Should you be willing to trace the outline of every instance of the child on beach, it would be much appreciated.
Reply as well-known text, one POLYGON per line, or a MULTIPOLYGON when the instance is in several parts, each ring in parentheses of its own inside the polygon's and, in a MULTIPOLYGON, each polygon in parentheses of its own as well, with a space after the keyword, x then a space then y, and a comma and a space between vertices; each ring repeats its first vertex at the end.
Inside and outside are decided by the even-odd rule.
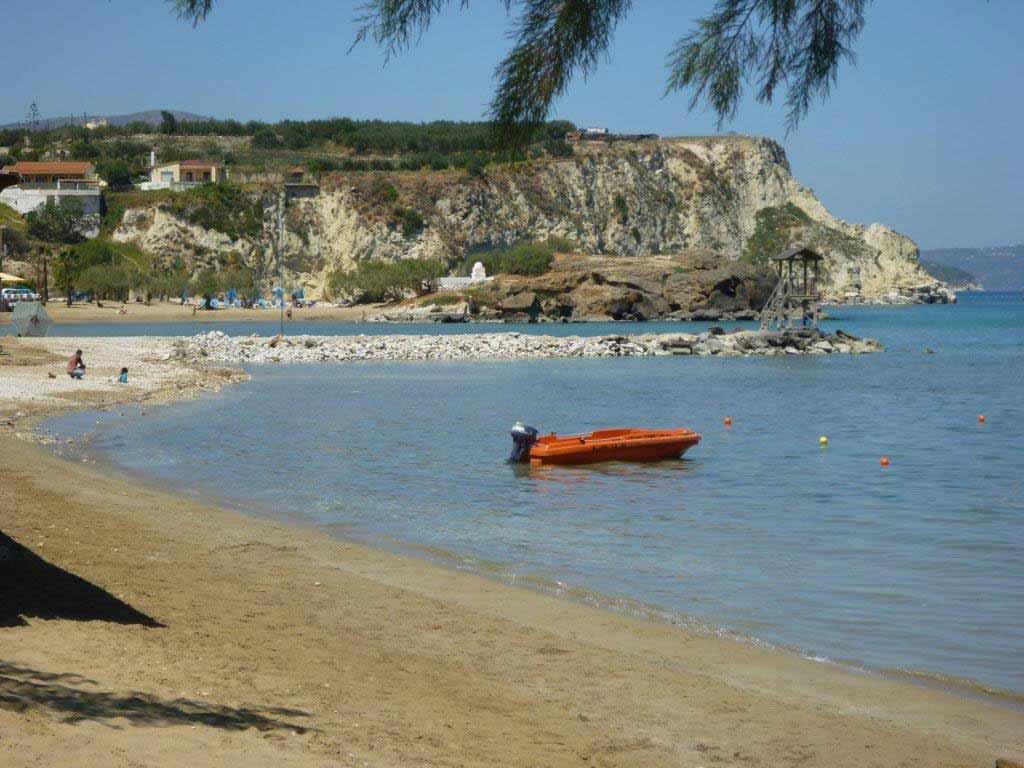
POLYGON ((74 379, 79 380, 83 378, 86 368, 82 355, 82 350, 79 349, 69 358, 66 370, 69 376, 74 379))
POLYGON ((128 368, 123 366, 117 378, 117 382, 121 384, 128 384, 128 368))

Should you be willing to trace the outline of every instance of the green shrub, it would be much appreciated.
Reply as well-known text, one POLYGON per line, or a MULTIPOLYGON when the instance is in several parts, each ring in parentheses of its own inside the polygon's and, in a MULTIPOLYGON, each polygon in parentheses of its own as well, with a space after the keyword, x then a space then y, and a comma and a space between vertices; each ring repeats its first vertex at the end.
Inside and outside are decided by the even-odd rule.
POLYGON ((4 203, 0 203, 0 227, 4 227, 13 230, 24 232, 27 227, 24 217, 14 209, 4 203))
POLYGON ((551 157, 573 157, 573 148, 563 138, 552 138, 544 142, 544 148, 551 157))
POLYGON ((486 164, 485 160, 477 156, 473 156, 465 163, 465 168, 468 175, 472 178, 479 178, 484 176, 486 172, 486 164))
POLYGON ((407 238, 413 237, 419 234, 425 227, 425 221, 416 210, 399 206, 396 209, 396 213, 399 217, 401 229, 403 236, 407 238))
POLYGON ((437 279, 445 273, 445 266, 441 261, 429 259, 404 259, 394 262, 372 260, 359 262, 353 271, 337 271, 330 277, 330 288, 336 293, 346 293, 355 295, 360 302, 380 302, 401 299, 409 292, 419 290, 423 285, 437 279))
POLYGON ((447 293, 445 294, 437 294, 425 297, 419 301, 419 306, 426 306, 432 304, 440 306, 448 306, 460 303, 465 301, 465 297, 456 293, 447 293))
POLYGON ((84 290, 92 294, 97 303, 101 300, 110 298, 120 300, 126 299, 130 286, 130 280, 127 272, 120 264, 102 265, 97 265, 89 267, 82 271, 78 277, 76 288, 84 290))
POLYGON ((576 250, 576 243, 572 240, 568 238, 560 236, 552 236, 547 239, 546 243, 555 253, 570 253, 576 250))
POLYGON ((96 163, 96 171, 99 176, 108 183, 109 187, 115 189, 119 189, 131 186, 132 178, 132 173, 128 163, 120 159, 103 159, 96 163))
POLYGON ((125 190, 121 191, 109 191, 104 195, 105 207, 100 223, 101 234, 109 235, 121 223, 125 211, 130 208, 147 207, 172 198, 176 193, 169 190, 125 190))
POLYGON ((467 254, 459 270, 462 274, 469 274, 475 261, 481 261, 489 275, 502 274, 511 274, 527 276, 534 276, 544 274, 549 270, 555 253, 572 251, 575 247, 574 242, 562 237, 552 237, 542 242, 520 242, 507 249, 494 249, 467 254))
POLYGON ((766 264, 768 259, 777 255, 792 245, 795 240, 811 222, 810 217, 801 209, 790 201, 780 206, 762 208, 755 215, 755 231, 746 243, 741 258, 745 262, 758 266, 766 264))
POLYGON ((259 236, 263 227, 263 209, 260 200, 237 186, 227 183, 202 185, 176 194, 168 199, 167 205, 170 212, 194 225, 223 232, 233 239, 259 236))
POLYGON ((84 214, 82 204, 78 199, 70 198, 59 200, 47 200, 43 205, 28 213, 25 218, 27 223, 27 233, 29 237, 46 242, 69 244, 85 241, 85 234, 93 225, 93 217, 84 214))
POLYGON ((309 158, 306 162, 306 166, 309 172, 314 175, 336 171, 343 169, 343 162, 333 158, 324 156, 324 157, 309 158))
POLYGON ((628 217, 628 206, 624 195, 620 193, 614 197, 613 205, 616 213, 621 221, 625 221, 628 217))
POLYGON ((283 144, 275 132, 268 128, 257 131, 253 136, 251 140, 251 144, 254 148, 261 149, 274 149, 279 147, 283 144))
POLYGON ((70 145, 69 154, 70 159, 84 161, 94 160, 100 157, 101 153, 98 147, 94 143, 84 140, 76 140, 70 145))
POLYGON ((374 177, 371 182, 367 194, 368 201, 373 205, 382 206, 386 206, 397 202, 399 195, 397 188, 385 177, 374 177))
POLYGON ((133 244, 115 242, 101 236, 60 252, 53 260, 53 278, 56 286, 68 293, 77 288, 89 291, 98 299, 113 297, 124 298, 129 288, 152 293, 151 287, 157 277, 152 268, 152 256, 133 244))

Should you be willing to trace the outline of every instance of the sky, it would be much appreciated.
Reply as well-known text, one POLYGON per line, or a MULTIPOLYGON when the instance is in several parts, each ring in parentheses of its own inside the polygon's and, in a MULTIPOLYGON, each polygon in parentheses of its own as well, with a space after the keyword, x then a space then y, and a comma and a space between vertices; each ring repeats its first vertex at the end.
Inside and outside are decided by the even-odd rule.
MULTIPOLYGON (((5 74, 0 99, 0 124, 22 120, 34 99, 43 117, 72 113, 115 114, 172 107, 221 118, 276 120, 337 116, 406 120, 481 119, 493 88, 493 69, 508 47, 508 19, 502 1, 474 0, 464 12, 453 1, 415 46, 388 62, 371 42, 351 50, 358 2, 343 0, 221 0, 210 18, 197 28, 175 18, 165 0, 4 0, 0 13, 0 64, 5 74)), ((795 175, 838 217, 865 224, 880 222, 914 238, 922 248, 1004 245, 1024 242, 1024 164, 1020 131, 1024 125, 1024 2, 1018 0, 887 0, 869 5, 867 26, 858 43, 856 66, 844 66, 832 98, 816 105, 797 129, 786 135, 784 109, 745 100, 736 119, 720 130, 775 137, 785 148, 795 175)), ((713 114, 689 111, 687 94, 663 96, 666 53, 713 0, 649 0, 637 3, 617 31, 609 55, 588 80, 574 80, 552 116, 623 132, 693 135, 719 132, 713 114)))

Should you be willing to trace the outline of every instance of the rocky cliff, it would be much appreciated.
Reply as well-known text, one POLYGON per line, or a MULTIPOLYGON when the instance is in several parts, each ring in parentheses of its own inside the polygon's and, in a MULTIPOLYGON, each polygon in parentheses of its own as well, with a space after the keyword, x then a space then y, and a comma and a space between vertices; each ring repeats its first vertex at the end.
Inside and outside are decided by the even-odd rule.
MULTIPOLYGON (((323 180, 320 195, 291 202, 286 219, 285 262, 290 281, 303 282, 315 295, 335 268, 348 269, 362 259, 439 258, 455 265, 475 250, 557 235, 575 241, 581 253, 640 258, 691 251, 711 252, 723 261, 762 266, 766 257, 796 243, 812 245, 825 255, 823 287, 832 300, 945 300, 940 283, 920 269, 917 247, 910 239, 878 223, 867 227, 846 223, 831 215, 811 191, 794 179, 783 149, 773 140, 733 136, 579 145, 572 158, 547 158, 510 166, 491 167, 478 177, 459 171, 396 173, 335 174, 323 180)), ((173 215, 166 205, 127 210, 114 238, 132 241, 163 258, 194 264, 231 259, 246 262, 260 274, 268 274, 272 263, 273 195, 266 193, 263 233, 229 236, 173 215)))

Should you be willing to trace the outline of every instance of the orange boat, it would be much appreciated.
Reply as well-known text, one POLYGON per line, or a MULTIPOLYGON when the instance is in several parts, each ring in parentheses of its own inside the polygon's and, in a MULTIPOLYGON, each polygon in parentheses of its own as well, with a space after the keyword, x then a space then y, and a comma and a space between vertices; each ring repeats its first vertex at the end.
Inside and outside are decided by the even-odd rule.
POLYGON ((654 461, 680 457, 688 449, 699 443, 701 436, 690 429, 655 429, 627 428, 600 430, 584 435, 561 436, 554 434, 539 437, 536 430, 517 423, 511 431, 514 447, 510 461, 529 461, 531 465, 560 464, 583 464, 607 461, 654 461))

